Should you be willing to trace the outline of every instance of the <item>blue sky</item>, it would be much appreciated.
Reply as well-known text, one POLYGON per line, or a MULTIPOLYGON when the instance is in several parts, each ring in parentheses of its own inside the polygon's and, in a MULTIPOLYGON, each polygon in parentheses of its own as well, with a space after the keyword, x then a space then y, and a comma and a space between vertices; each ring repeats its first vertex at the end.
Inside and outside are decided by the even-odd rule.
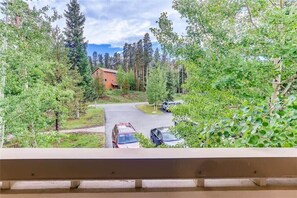
MULTIPOLYGON (((170 19, 173 21, 176 32, 183 32, 184 28, 184 23, 180 20, 180 16, 176 11, 172 9, 172 0, 79 0, 81 7, 81 11, 85 14, 86 18, 84 33, 86 38, 90 44, 109 44, 113 47, 122 47, 125 42, 130 43, 137 42, 140 38, 141 40, 146 32, 150 33, 152 42, 157 41, 150 32, 149 27, 155 27, 161 12, 167 12, 170 19)), ((51 7, 55 7, 59 14, 63 13, 69 0, 33 0, 28 4, 40 7, 47 5, 51 7)), ((63 28, 65 25, 65 19, 63 18, 56 23, 63 28)))

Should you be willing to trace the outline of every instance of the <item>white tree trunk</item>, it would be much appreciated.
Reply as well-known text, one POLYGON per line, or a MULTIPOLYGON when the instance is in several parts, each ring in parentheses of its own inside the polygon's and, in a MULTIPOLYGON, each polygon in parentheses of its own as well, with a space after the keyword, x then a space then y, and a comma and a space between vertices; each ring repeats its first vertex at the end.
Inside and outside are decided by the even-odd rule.
POLYGON ((76 106, 76 118, 79 119, 80 117, 80 106, 79 101, 77 101, 76 106))
MULTIPOLYGON (((5 96, 4 93, 6 81, 6 72, 5 67, 6 63, 1 61, 0 60, 1 70, 1 77, 0 94, 0 101, 3 101, 5 96)), ((0 108, 0 148, 2 148, 4 143, 5 127, 5 121, 3 117, 3 109, 0 108)), ((7 44, 5 38, 4 40, 4 44, 2 49, 0 49, 0 56, 2 52, 3 51, 7 49, 7 44)))

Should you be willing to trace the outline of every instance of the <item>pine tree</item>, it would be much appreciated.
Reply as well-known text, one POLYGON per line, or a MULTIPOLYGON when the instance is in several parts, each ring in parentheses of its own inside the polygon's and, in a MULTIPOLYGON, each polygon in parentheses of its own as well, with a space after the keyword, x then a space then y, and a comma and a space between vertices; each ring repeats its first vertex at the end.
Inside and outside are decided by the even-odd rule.
POLYGON ((176 88, 174 78, 174 74, 169 68, 166 74, 166 85, 167 97, 166 99, 170 101, 172 101, 174 99, 173 96, 176 91, 176 88))
POLYGON ((84 24, 85 22, 85 17, 80 11, 80 6, 76 0, 70 0, 70 2, 67 6, 67 10, 65 10, 64 15, 66 19, 66 27, 64 32, 65 36, 65 45, 68 50, 68 57, 70 61, 72 69, 77 70, 82 77, 82 81, 80 84, 84 91, 84 95, 86 99, 93 99, 95 95, 93 84, 93 80, 91 76, 91 70, 88 61, 86 50, 86 46, 87 44, 83 35, 84 24))
POLYGON ((98 64, 98 55, 96 51, 94 51, 93 54, 93 68, 92 66, 93 70, 93 71, 97 68, 98 64))
POLYGON ((149 34, 147 32, 144 36, 143 42, 144 54, 144 82, 146 82, 146 79, 148 67, 149 67, 152 60, 153 52, 152 45, 149 34))
MULTIPOLYGON (((91 56, 88 56, 88 59, 90 67, 93 68, 93 61, 91 56)), ((93 72, 93 69, 92 70, 93 72)))
POLYGON ((133 44, 129 44, 128 46, 129 56, 129 63, 128 65, 129 69, 134 69, 135 67, 135 58, 136 52, 135 54, 136 49, 136 45, 134 42, 133 44))
POLYGON ((144 54, 144 59, 145 67, 148 67, 151 61, 152 61, 152 57, 153 53, 152 45, 149 34, 147 32, 144 36, 143 42, 144 54))
POLYGON ((125 43, 124 47, 123 48, 123 62, 124 70, 127 72, 129 69, 129 47, 128 43, 125 43))
POLYGON ((113 63, 115 67, 115 69, 118 69, 121 64, 121 57, 120 53, 115 52, 113 58, 113 63))
POLYGON ((136 83, 136 89, 144 91, 145 90, 144 85, 145 87, 145 79, 144 62, 143 51, 143 47, 142 40, 139 40, 137 44, 135 58, 135 68, 134 68, 136 83))
POLYGON ((162 60, 161 61, 164 66, 168 61, 168 52, 167 54, 166 50, 163 49, 162 52, 162 60))
POLYGON ((160 60, 160 55, 159 50, 157 47, 154 53, 154 60, 155 64, 159 62, 160 60))
POLYGON ((103 62, 103 56, 104 55, 100 54, 98 56, 98 61, 99 67, 103 67, 104 63, 103 62))
POLYGON ((45 81, 48 85, 55 87, 52 92, 53 96, 54 94, 55 102, 50 107, 53 109, 55 118, 55 130, 59 131, 62 120, 66 118, 71 112, 80 111, 82 109, 76 109, 75 104, 79 101, 83 101, 83 94, 81 88, 77 85, 81 80, 79 75, 76 70, 70 70, 68 62, 67 52, 64 45, 64 39, 58 27, 53 30, 52 36, 53 38, 52 45, 51 58, 53 61, 52 68, 47 71, 45 81))
POLYGON ((109 53, 105 53, 104 58, 104 66, 105 68, 109 68, 110 64, 110 60, 109 53))

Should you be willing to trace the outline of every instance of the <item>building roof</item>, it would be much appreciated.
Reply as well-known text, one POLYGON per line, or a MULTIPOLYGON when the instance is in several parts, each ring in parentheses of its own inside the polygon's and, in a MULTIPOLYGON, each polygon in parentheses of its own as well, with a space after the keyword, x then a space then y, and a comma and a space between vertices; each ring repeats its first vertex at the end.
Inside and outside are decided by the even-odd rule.
POLYGON ((103 68, 97 68, 93 73, 97 72, 96 71, 100 69, 101 70, 105 72, 113 73, 117 73, 117 71, 115 70, 103 68))

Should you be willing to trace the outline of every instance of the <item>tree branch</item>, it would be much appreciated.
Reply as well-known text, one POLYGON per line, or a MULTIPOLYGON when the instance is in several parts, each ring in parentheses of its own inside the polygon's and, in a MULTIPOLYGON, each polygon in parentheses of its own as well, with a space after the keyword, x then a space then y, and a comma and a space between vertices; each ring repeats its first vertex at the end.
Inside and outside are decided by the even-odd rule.
POLYGON ((290 82, 290 84, 289 82, 285 89, 281 94, 282 96, 286 95, 289 90, 291 87, 293 83, 294 82, 290 82))
POLYGON ((252 25, 256 28, 258 28, 254 22, 252 18, 252 16, 250 8, 248 5, 247 0, 245 0, 245 4, 248 11, 249 18, 252 25))
POLYGON ((274 7, 277 7, 275 3, 274 3, 270 0, 269 0, 274 7))
POLYGON ((279 85, 288 83, 293 82, 297 79, 297 72, 296 74, 289 78, 281 82, 275 81, 277 82, 272 82, 272 84, 279 84, 279 85))

